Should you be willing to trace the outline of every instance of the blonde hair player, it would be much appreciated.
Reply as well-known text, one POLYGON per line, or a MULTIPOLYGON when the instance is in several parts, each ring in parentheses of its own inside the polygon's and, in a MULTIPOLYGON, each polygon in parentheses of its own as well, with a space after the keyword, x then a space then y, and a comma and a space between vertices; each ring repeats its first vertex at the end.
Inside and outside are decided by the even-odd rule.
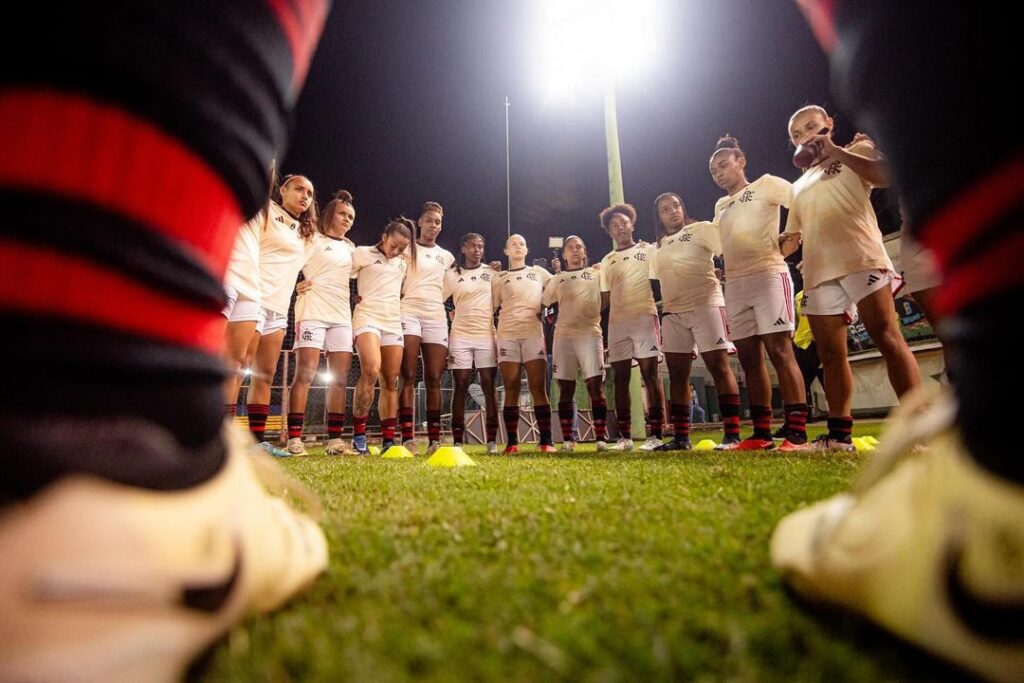
POLYGON ((321 352, 325 352, 330 376, 326 402, 328 437, 325 451, 326 455, 338 455, 348 452, 341 438, 344 422, 347 380, 352 358, 353 342, 350 300, 350 274, 355 246, 346 236, 356 219, 351 193, 340 189, 325 207, 318 223, 318 231, 307 245, 306 260, 302 270, 304 280, 295 287, 298 293, 295 305, 295 335, 296 373, 289 395, 289 408, 287 418, 288 440, 287 449, 292 456, 307 455, 301 438, 309 389, 319 366, 321 352))
POLYGON ((804 311, 807 315, 824 369, 826 398, 829 406, 828 433, 815 440, 816 448, 854 450, 851 440, 852 375, 847 358, 847 326, 857 313, 885 361, 890 381, 898 397, 920 384, 920 370, 900 331, 892 294, 902 285, 885 250, 870 198, 871 189, 890 185, 889 169, 870 140, 863 139, 841 149, 832 140, 833 121, 821 106, 810 105, 795 112, 788 123, 791 142, 808 155, 808 167, 793 185, 788 223, 779 243, 785 256, 794 251, 803 240, 804 311))
POLYGON ((414 428, 414 400, 419 358, 422 350, 428 433, 428 456, 440 446, 441 414, 441 376, 445 369, 448 352, 448 323, 444 303, 443 289, 445 273, 455 261, 452 253, 435 243, 442 229, 443 210, 440 204, 430 201, 423 204, 417 224, 416 253, 410 256, 410 267, 406 272, 401 303, 401 318, 404 341, 404 351, 402 365, 402 386, 399 402, 399 421, 404 445, 415 453, 414 428))
POLYGON ((469 233, 461 238, 460 258, 445 274, 443 298, 452 300, 454 308, 449 345, 449 367, 453 376, 453 390, 451 402, 451 422, 454 446, 462 446, 465 432, 465 404, 473 368, 477 369, 485 405, 485 437, 488 454, 497 454, 498 416, 496 390, 497 359, 492 302, 492 283, 499 275, 484 263, 485 240, 481 234, 469 233))
MULTIPOLYGON (((675 437, 656 449, 663 451, 688 450, 692 447, 689 441, 691 397, 690 374, 693 360, 699 352, 712 376, 722 405, 738 404, 739 390, 729 362, 729 354, 735 350, 728 338, 723 295, 713 259, 722 249, 718 226, 708 221, 698 221, 688 215, 685 205, 677 194, 665 193, 655 198, 654 207, 658 245, 652 256, 649 278, 660 285, 663 313, 662 321, 663 350, 670 377, 670 407, 675 437)), ((739 443, 738 411, 734 420, 723 419, 724 436, 720 448, 739 443)))
POLYGON ((557 320, 555 326, 552 350, 553 373, 559 384, 560 399, 558 409, 563 438, 563 451, 571 452, 575 446, 573 439, 574 401, 577 371, 582 372, 592 407, 594 432, 598 452, 607 450, 606 435, 607 407, 603 386, 604 374, 604 349, 600 323, 601 313, 600 272, 588 265, 586 247, 581 237, 573 235, 565 238, 561 252, 567 267, 552 277, 544 290, 543 305, 556 308, 557 320))
MULTIPOLYGON (((796 324, 793 283, 779 244, 781 207, 790 207, 791 185, 787 180, 765 173, 751 183, 746 176, 747 157, 734 137, 721 137, 709 160, 709 171, 716 185, 728 193, 716 202, 714 221, 720 229, 727 284, 724 293, 728 328, 746 378, 754 432, 751 436, 733 447, 742 450, 774 449, 771 427, 771 383, 765 361, 766 351, 778 377, 784 404, 785 423, 782 432, 786 436, 779 450, 792 450, 807 446, 806 423, 809 412, 803 379, 793 350, 792 339, 796 324)), ((739 399, 729 396, 728 409, 739 417, 739 399)), ((722 403, 723 416, 728 407, 722 403)))
POLYGON ((390 221, 384 228, 379 242, 372 246, 359 247, 354 251, 351 275, 357 281, 358 301, 353 314, 353 333, 360 362, 360 376, 354 391, 353 408, 353 447, 360 456, 369 452, 366 434, 367 422, 376 384, 379 377, 380 387, 378 410, 381 421, 383 451, 393 445, 395 432, 398 397, 398 382, 403 351, 403 337, 401 329, 401 289, 408 262, 404 254, 409 248, 415 258, 414 230, 416 225, 408 218, 400 217, 390 221))
POLYGON ((510 267, 494 280, 492 291, 493 309, 499 313, 497 336, 498 359, 505 389, 503 415, 507 433, 507 443, 504 454, 518 453, 519 400, 522 368, 525 368, 540 436, 539 451, 554 452, 551 430, 551 413, 546 384, 547 356, 541 320, 543 290, 551 276, 547 270, 538 266, 527 266, 525 262, 528 252, 526 241, 520 234, 513 234, 507 238, 504 249, 510 267))
POLYGON ((288 311, 298 275, 306 259, 306 247, 316 232, 317 210, 313 185, 304 175, 288 175, 274 192, 260 228, 260 283, 262 320, 247 397, 247 411, 250 431, 266 451, 277 457, 287 457, 289 452, 265 442, 265 427, 268 415, 272 381, 277 369, 288 323, 288 311))
POLYGON ((620 437, 614 448, 618 450, 631 450, 633 446, 631 435, 631 406, 629 388, 632 361, 637 360, 648 398, 647 425, 649 435, 640 450, 653 450, 661 445, 664 404, 664 393, 658 374, 658 361, 661 350, 660 328, 655 301, 660 295, 657 284, 650 279, 650 261, 654 247, 637 243, 634 238, 636 211, 632 205, 623 203, 608 207, 599 214, 601 225, 614 241, 615 249, 604 257, 600 264, 600 279, 602 295, 602 309, 609 308, 608 345, 610 362, 614 371, 616 415, 620 437))

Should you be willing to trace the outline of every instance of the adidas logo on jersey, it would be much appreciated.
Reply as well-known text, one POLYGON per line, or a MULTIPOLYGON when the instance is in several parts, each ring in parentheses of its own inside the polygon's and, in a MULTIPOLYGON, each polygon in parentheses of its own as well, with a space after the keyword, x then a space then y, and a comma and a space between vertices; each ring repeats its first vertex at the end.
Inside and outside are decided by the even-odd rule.
POLYGON ((276 216, 274 220, 280 223, 285 224, 288 222, 281 216, 276 216))
POLYGON ((332 251, 333 251, 333 248, 329 245, 327 245, 324 250, 325 252, 332 251))
POLYGON ((382 261, 378 259, 376 260, 375 260, 373 265, 377 265, 382 264, 382 261))
MULTIPOLYGON (((457 283, 463 283, 465 280, 465 278, 461 277, 457 280, 457 283)), ((474 277, 473 279, 475 279, 474 277)))

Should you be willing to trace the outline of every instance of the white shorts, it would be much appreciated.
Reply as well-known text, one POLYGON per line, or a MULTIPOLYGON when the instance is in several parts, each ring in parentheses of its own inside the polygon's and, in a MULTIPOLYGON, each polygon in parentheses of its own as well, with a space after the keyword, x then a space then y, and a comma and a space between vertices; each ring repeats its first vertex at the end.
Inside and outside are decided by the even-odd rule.
POLYGON ((695 353, 719 350, 735 351, 727 336, 726 315, 724 307, 708 306, 682 313, 666 313, 662 320, 662 350, 666 353, 695 353))
POLYGON ((656 315, 646 315, 626 320, 609 323, 608 334, 609 363, 633 359, 642 359, 659 356, 661 351, 661 340, 659 319, 656 315))
POLYGON ((793 332, 795 328, 794 293, 792 280, 788 272, 778 273, 755 273, 728 279, 724 288, 728 334, 733 341, 750 337, 782 332, 793 332))
POLYGON ((370 333, 376 335, 380 340, 380 346, 404 346, 404 336, 369 325, 364 325, 354 330, 352 334, 354 340, 364 333, 370 333))
POLYGON ((920 291, 936 287, 942 282, 937 262, 932 252, 912 239, 904 231, 901 235, 900 255, 899 262, 905 286, 905 293, 911 294, 920 291))
POLYGON ((576 381, 577 370, 581 371, 584 379, 603 376, 604 366, 603 358, 604 354, 602 336, 566 337, 555 336, 553 342, 552 356, 553 374, 557 380, 576 381))
POLYGON ((268 335, 280 331, 286 330, 288 325, 288 317, 287 313, 277 313, 265 308, 262 308, 263 318, 262 326, 258 324, 258 329, 261 335, 268 335))
POLYGON ((803 313, 807 315, 845 315, 851 322, 857 318, 857 302, 888 285, 894 293, 902 287, 902 278, 891 270, 866 270, 824 282, 813 288, 804 292, 802 303, 803 313))
POLYGON ((258 329, 263 319, 263 310, 259 303, 250 299, 239 297, 237 291, 230 287, 226 286, 225 291, 227 295, 227 302, 221 314, 230 322, 245 322, 256 321, 258 329))
POLYGON ((401 322, 403 336, 416 336, 421 338, 421 343, 426 344, 448 345, 448 325, 445 319, 427 319, 409 315, 401 315, 401 322))
POLYGON ((352 353, 353 349, 353 331, 351 325, 333 325, 315 320, 304 320, 296 322, 294 349, 305 348, 313 348, 325 351, 329 353, 340 352, 352 353))
POLYGON ((449 369, 470 370, 474 368, 494 368, 497 364, 497 354, 494 339, 465 339, 454 336, 449 340, 449 369))
POLYGON ((516 339, 498 338, 497 342, 498 362, 507 362, 523 363, 535 360, 547 360, 545 341, 542 335, 536 337, 516 339))

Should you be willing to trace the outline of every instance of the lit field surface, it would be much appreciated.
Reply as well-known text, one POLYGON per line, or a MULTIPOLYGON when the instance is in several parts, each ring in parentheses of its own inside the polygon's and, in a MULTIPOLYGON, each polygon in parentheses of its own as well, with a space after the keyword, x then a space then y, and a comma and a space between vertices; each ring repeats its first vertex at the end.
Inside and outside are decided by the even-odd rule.
MULTIPOLYGON (((193 680, 514 681, 811 680, 850 681, 950 679, 950 672, 861 623, 832 614, 806 612, 790 599, 768 562, 768 538, 775 523, 787 512, 847 488, 864 455, 769 453, 597 454, 589 443, 570 455, 540 456, 530 447, 513 457, 483 455, 481 446, 467 449, 479 466, 452 470, 427 467, 422 456, 414 460, 318 456, 282 461, 288 471, 314 488, 325 505, 324 523, 331 548, 331 565, 312 590, 280 612, 240 626, 191 672, 193 680)), ((858 427, 855 435, 877 434, 878 424, 858 427)))

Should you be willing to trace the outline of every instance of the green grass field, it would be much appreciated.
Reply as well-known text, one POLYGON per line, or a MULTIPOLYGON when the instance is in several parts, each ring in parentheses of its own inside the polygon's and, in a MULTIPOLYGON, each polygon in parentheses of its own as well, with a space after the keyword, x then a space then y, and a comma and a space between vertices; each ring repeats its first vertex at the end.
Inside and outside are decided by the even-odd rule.
MULTIPOLYGON (((318 456, 284 461, 285 469, 317 490, 326 508, 323 521, 331 547, 331 567, 310 592, 275 615, 245 624, 230 635, 193 672, 195 680, 353 681, 625 681, 630 680, 851 681, 948 679, 949 672, 853 620, 804 612, 788 597, 767 559, 768 539, 775 522, 787 512, 846 488, 860 465, 863 456, 779 453, 597 454, 589 444, 571 455, 541 456, 528 449, 516 457, 485 456, 479 448, 467 449, 479 466, 454 470, 434 469, 417 460, 318 456)), ((864 425, 856 435, 877 434, 878 426, 864 425)))

